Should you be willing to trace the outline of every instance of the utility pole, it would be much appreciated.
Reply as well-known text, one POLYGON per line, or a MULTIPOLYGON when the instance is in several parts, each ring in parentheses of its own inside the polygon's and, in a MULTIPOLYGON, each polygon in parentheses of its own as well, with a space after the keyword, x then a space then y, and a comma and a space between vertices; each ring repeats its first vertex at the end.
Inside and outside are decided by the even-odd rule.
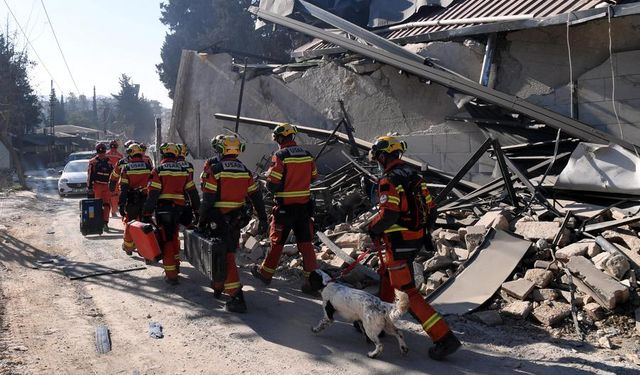
POLYGON ((53 80, 51 80, 51 84, 50 107, 50 116, 49 120, 50 124, 50 136, 49 159, 51 162, 54 158, 55 133, 54 123, 55 124, 54 116, 55 114, 55 105, 56 97, 55 90, 53 84, 53 80))

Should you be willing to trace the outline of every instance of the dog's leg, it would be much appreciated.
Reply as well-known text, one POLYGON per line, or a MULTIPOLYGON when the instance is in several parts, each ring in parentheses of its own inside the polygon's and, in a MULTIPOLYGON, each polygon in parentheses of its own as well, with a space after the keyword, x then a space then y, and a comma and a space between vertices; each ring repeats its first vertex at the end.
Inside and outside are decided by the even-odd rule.
POLYGON ((408 353, 409 349, 405 342, 404 337, 402 333, 394 324, 394 323, 387 319, 384 330, 385 331, 391 335, 395 336, 397 338, 400 350, 402 354, 402 355, 406 355, 408 353))
POLYGON ((325 316, 321 319, 317 326, 313 327, 312 328, 312 332, 317 333, 318 333, 323 330, 333 322, 333 316, 335 312, 335 309, 331 303, 332 302, 327 302, 324 307, 325 316))
POLYGON ((383 344, 380 342, 379 335, 382 330, 384 322, 380 322, 370 319, 365 318, 362 322, 366 334, 370 341, 375 344, 375 349, 367 354, 369 358, 376 358, 382 353, 383 349, 383 344))

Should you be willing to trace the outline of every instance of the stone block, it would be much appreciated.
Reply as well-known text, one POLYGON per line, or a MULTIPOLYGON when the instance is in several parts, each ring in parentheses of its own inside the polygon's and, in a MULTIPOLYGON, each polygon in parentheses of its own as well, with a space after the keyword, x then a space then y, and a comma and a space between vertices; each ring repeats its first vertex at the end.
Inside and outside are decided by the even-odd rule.
POLYGON ((428 260, 424 264, 424 271, 428 272, 432 272, 448 268, 453 265, 453 260, 448 257, 437 255, 432 258, 428 260))
MULTIPOLYGON (((520 220, 516 224, 516 228, 515 233, 531 241, 536 241, 540 239, 544 239, 551 243, 560 230, 561 224, 557 222, 547 222, 525 221, 520 220)), ((558 245, 562 247, 566 246, 569 241, 570 233, 569 229, 565 229, 562 234, 558 245)))
POLYGON ((626 257, 620 254, 615 254, 604 262, 604 271, 608 274, 614 277, 619 280, 623 278, 625 274, 629 271, 630 265, 626 257))
POLYGON ((526 271, 524 278, 534 283, 536 287, 541 288, 546 288, 553 279, 555 275, 551 271, 540 269, 534 268, 526 271))
POLYGON ((589 248, 589 244, 585 242, 577 242, 561 248, 556 251, 555 255, 557 259, 565 261, 569 260, 572 256, 582 256, 586 254, 589 248))
POLYGON ((526 301, 514 301, 505 306, 501 311, 503 314, 523 319, 526 319, 531 312, 533 308, 532 302, 526 301))
POLYGON ((591 289, 585 290, 581 289, 581 284, 577 283, 578 288, 585 294, 595 293, 598 297, 596 301, 601 302, 604 308, 611 309, 615 308, 618 303, 626 302, 629 298, 629 289, 608 275, 597 269, 594 264, 584 257, 578 256, 571 258, 567 264, 568 268, 573 275, 579 279, 591 289))
POLYGON ((469 257, 469 250, 460 248, 454 248, 454 251, 457 256, 459 260, 467 260, 469 257))
POLYGON ((592 261, 597 269, 602 270, 604 270, 604 265, 605 263, 613 254, 607 252, 603 252, 599 254, 592 258, 592 261))
POLYGON ((602 236, 606 239, 612 242, 621 242, 625 244, 629 249, 637 253, 640 251, 640 238, 632 232, 626 231, 615 231, 609 230, 602 233, 602 236))
POLYGON ((493 326, 500 325, 503 323, 502 319, 500 315, 497 311, 493 310, 489 310, 485 311, 482 311, 471 314, 478 319, 483 323, 488 326, 493 326))
POLYGON ((602 307, 598 303, 592 302, 593 303, 584 304, 583 309, 589 318, 594 321, 599 321, 604 319, 605 317, 605 313, 602 307))
POLYGON ((447 230, 446 229, 439 232, 439 238, 450 242, 461 242, 462 240, 460 236, 457 231, 447 230))
POLYGON ((486 228, 490 228, 491 227, 506 231, 510 230, 509 229, 509 221, 504 212, 501 208, 494 208, 483 215, 475 225, 478 226, 482 226, 486 228))
POLYGON ((527 297, 535 287, 534 283, 528 280, 524 279, 518 279, 518 280, 506 282, 502 284, 501 288, 508 294, 520 300, 526 299, 527 297))
POLYGON ((288 256, 292 256, 298 253, 298 249, 296 244, 285 244, 283 248, 283 254, 287 255, 288 256))
POLYGON ((558 299, 559 295, 558 291, 554 289, 545 288, 543 289, 534 289, 531 293, 531 297, 533 301, 538 302, 549 301, 553 301, 558 299))
POLYGON ((360 249, 364 247, 369 241, 370 243, 370 238, 367 234, 363 233, 345 233, 335 240, 335 244, 342 248, 351 248, 360 249))
POLYGON ((569 304, 560 302, 551 302, 549 303, 543 303, 539 306, 533 310, 533 316, 541 323, 547 326, 553 326, 559 323, 571 314, 571 307, 569 304))
POLYGON ((259 242, 255 237, 251 236, 245 241, 244 246, 244 248, 249 252, 253 251, 255 249, 259 246, 260 246, 259 242))

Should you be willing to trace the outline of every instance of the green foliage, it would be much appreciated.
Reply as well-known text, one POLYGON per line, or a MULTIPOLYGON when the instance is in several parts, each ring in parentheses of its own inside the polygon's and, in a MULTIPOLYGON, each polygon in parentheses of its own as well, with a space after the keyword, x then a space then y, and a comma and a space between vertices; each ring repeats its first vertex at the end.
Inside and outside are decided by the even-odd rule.
POLYGON ((28 79, 27 70, 32 64, 29 60, 26 53, 22 51, 17 51, 14 44, 11 39, 0 32, 0 131, 7 131, 17 134, 22 134, 30 132, 40 121, 40 110, 37 97, 32 88, 28 79))
POLYGON ((226 49, 237 50, 285 61, 289 61, 289 53, 294 43, 294 38, 301 38, 284 28, 268 26, 256 31, 254 16, 247 11, 247 7, 258 5, 259 0, 168 0, 161 4, 161 22, 169 27, 170 32, 166 36, 161 51, 162 62, 157 65, 157 70, 162 81, 173 97, 182 50, 202 50, 215 44, 226 49))
POLYGON ((123 73, 119 80, 120 86, 120 91, 116 94, 111 94, 116 101, 117 119, 114 124, 116 132, 123 132, 137 140, 145 142, 149 142, 154 136, 154 111, 150 102, 142 96, 139 96, 140 86, 131 82, 131 78, 123 73))

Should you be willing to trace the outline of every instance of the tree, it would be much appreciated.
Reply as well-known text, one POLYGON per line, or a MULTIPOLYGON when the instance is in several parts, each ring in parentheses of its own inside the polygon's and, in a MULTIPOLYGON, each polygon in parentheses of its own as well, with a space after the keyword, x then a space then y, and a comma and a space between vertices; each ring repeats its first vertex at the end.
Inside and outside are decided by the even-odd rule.
POLYGON ((54 125, 63 125, 67 124, 67 119, 65 106, 64 95, 61 94, 60 99, 60 100, 55 102, 54 119, 54 125))
POLYGON ((166 36, 161 51, 162 62, 156 66, 160 79, 169 91, 169 96, 173 98, 182 49, 201 50, 216 44, 220 48, 247 52, 282 61, 288 61, 290 52, 295 40, 300 41, 301 37, 285 28, 277 27, 265 27, 255 31, 255 17, 246 9, 250 6, 259 4, 259 0, 168 0, 161 4, 161 22, 169 27, 169 32, 166 36))
POLYGON ((9 37, 0 32, 0 142, 9 150, 11 161, 17 172, 20 184, 23 188, 27 187, 22 166, 18 152, 11 143, 11 134, 22 135, 31 132, 40 121, 40 109, 38 103, 38 98, 29 82, 27 70, 33 63, 28 58, 26 52, 16 50, 15 45, 9 37))
POLYGON ((153 137, 154 131, 154 117, 150 102, 143 97, 139 95, 140 86, 131 82, 131 78, 123 73, 119 80, 120 90, 118 94, 111 94, 116 100, 117 117, 116 130, 141 141, 148 141, 153 137))

